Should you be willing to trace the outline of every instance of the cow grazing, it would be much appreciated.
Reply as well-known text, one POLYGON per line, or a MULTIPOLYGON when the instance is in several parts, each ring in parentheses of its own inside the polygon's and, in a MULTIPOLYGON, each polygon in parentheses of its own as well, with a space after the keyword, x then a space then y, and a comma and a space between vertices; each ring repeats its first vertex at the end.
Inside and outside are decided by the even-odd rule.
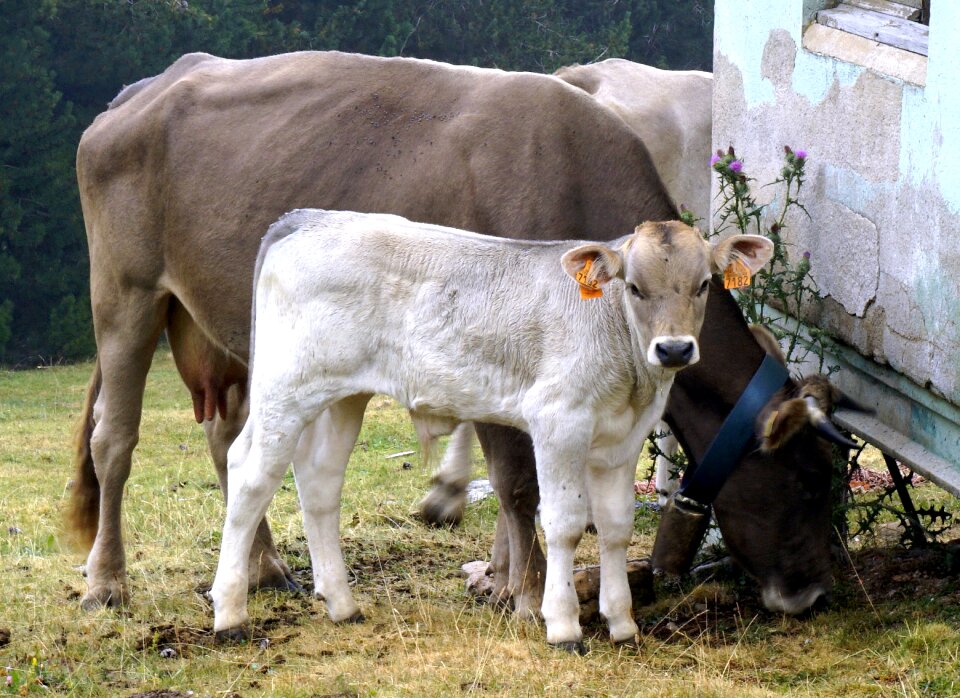
POLYGON ((661 415, 676 371, 699 360, 698 340, 711 276, 737 259, 755 272, 772 256, 772 242, 760 236, 733 236, 711 247, 696 230, 678 222, 646 223, 614 243, 526 242, 493 238, 381 214, 304 210, 285 215, 264 237, 256 279, 249 418, 229 453, 227 514, 214 586, 215 631, 231 637, 246 623, 247 562, 256 527, 293 459, 312 560, 316 592, 326 599, 331 620, 342 621, 359 617, 339 548, 339 499, 345 468, 362 420, 363 406, 373 393, 387 393, 409 408, 420 433, 446 432, 461 420, 501 424, 525 431, 531 436, 542 498, 541 517, 548 546, 543 610, 549 643, 580 649, 579 607, 572 583, 574 550, 587 520, 586 493, 590 494, 602 553, 600 605, 614 642, 632 641, 637 633, 626 571, 626 551, 633 527, 633 479, 644 440, 661 415))
MULTIPOLYGON (((184 56, 161 74, 126 88, 84 133, 77 152, 77 174, 89 246, 93 318, 99 354, 83 409, 77 441, 71 518, 73 531, 88 544, 86 608, 124 603, 128 593, 120 507, 138 435, 144 383, 158 337, 166 330, 176 363, 193 398, 195 415, 202 420, 221 485, 226 486, 227 450, 244 423, 252 280, 261 234, 284 212, 307 207, 391 213, 422 221, 498 235, 523 235, 533 239, 614 239, 644 220, 668 220, 678 215, 641 139, 623 120, 582 90, 552 76, 455 66, 413 59, 388 59, 333 52, 305 52, 237 62, 197 53, 184 56)), ((752 538, 750 508, 732 508, 721 524, 728 539, 732 528, 743 528, 737 554, 769 584, 784 576, 786 560, 800 571, 790 577, 801 583, 806 569, 829 567, 829 505, 826 499, 802 500, 792 472, 814 438, 807 434, 770 455, 754 456, 748 490, 775 519, 791 527, 791 537, 764 530, 752 538)), ((478 425, 478 436, 496 480, 498 474, 532 468, 533 454, 527 435, 502 425, 478 425)), ((288 587, 294 584, 263 520, 251 551, 249 577, 252 585, 288 587)), ((731 317, 712 314, 710 301, 703 334, 724 338, 731 317)), ((712 352, 740 356, 743 346, 719 340, 712 352)), ((677 420, 695 426, 701 411, 677 412, 677 420)), ((804 467, 830 468, 820 457, 804 467)))

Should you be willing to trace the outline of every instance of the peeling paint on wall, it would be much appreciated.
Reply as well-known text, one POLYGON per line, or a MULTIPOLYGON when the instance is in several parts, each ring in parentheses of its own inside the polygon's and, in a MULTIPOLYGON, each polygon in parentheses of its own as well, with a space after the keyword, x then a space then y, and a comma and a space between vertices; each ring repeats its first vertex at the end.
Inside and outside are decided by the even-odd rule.
POLYGON ((805 51, 800 45, 805 0, 719 0, 716 4, 714 147, 734 145, 759 183, 774 180, 781 165, 783 144, 808 150, 808 185, 803 196, 812 218, 793 217, 786 235, 797 250, 810 250, 813 278, 847 318, 834 311, 824 316, 824 324, 845 342, 960 403, 957 375, 960 359, 960 260, 953 252, 960 192, 960 93, 954 75, 960 50, 936 31, 938 20, 960 27, 960 3, 939 5, 931 23, 931 48, 926 89, 854 64, 805 51), (860 328, 871 308, 874 318, 882 314, 884 325, 879 343, 876 327, 860 328), (956 60, 946 60, 937 55, 938 46, 956 60), (938 59, 950 65, 948 71, 934 68, 938 59))

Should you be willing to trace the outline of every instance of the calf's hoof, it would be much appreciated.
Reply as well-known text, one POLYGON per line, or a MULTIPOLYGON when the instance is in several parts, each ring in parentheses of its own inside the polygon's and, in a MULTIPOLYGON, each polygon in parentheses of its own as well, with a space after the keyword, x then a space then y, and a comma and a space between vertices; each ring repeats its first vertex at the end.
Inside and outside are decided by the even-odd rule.
POLYGON ((238 644, 249 640, 249 632, 242 626, 220 630, 215 632, 215 642, 218 644, 238 644))
POLYGON ((129 595, 124 585, 118 583, 98 586, 90 588, 85 596, 81 599, 81 608, 85 611, 93 611, 103 608, 118 608, 127 604, 129 600, 129 595))
POLYGON ((334 622, 337 624, 358 624, 363 623, 367 620, 361 611, 357 611, 357 612, 343 619, 334 622))
POLYGON ((580 656, 586 655, 588 651, 584 642, 581 640, 579 641, 570 641, 554 643, 551 643, 553 647, 572 654, 576 654, 580 656))

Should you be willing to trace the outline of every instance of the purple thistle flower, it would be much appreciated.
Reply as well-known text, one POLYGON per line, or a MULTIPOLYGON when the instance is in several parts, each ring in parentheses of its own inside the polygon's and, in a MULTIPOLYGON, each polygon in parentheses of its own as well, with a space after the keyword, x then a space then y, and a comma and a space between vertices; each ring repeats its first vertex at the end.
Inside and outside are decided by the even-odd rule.
POLYGON ((730 170, 738 174, 742 169, 743 166, 741 160, 732 160, 729 165, 730 170))
POLYGON ((715 165, 719 162, 721 161, 721 157, 715 154, 710 158, 710 165, 711 167, 715 165))
POLYGON ((807 155, 806 151, 804 150, 796 150, 793 154, 797 157, 796 158, 801 160, 806 159, 807 155))
POLYGON ((809 260, 811 256, 811 254, 808 250, 803 253, 803 257, 805 260, 809 260))

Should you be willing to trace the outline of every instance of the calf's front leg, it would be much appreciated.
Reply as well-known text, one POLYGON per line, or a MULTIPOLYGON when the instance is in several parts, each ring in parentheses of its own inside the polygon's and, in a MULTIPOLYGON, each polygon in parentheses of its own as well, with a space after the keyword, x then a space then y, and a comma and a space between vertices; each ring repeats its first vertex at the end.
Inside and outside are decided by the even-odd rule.
POLYGON ((600 554, 600 586, 599 609, 601 614, 608 622, 611 640, 616 643, 634 642, 639 631, 632 614, 632 596, 629 585, 626 566, 627 550, 633 529, 634 507, 633 483, 639 454, 625 463, 614 467, 588 467, 587 480, 594 521, 598 531, 600 554))
POLYGON ((540 514, 547 550, 547 565, 542 608, 542 615, 546 624, 548 643, 581 654, 585 652, 579 620, 579 604, 573 581, 573 566, 575 549, 583 534, 587 518, 587 505, 584 458, 587 448, 587 439, 580 436, 591 431, 564 425, 563 429, 556 428, 532 433, 541 500, 540 514))

